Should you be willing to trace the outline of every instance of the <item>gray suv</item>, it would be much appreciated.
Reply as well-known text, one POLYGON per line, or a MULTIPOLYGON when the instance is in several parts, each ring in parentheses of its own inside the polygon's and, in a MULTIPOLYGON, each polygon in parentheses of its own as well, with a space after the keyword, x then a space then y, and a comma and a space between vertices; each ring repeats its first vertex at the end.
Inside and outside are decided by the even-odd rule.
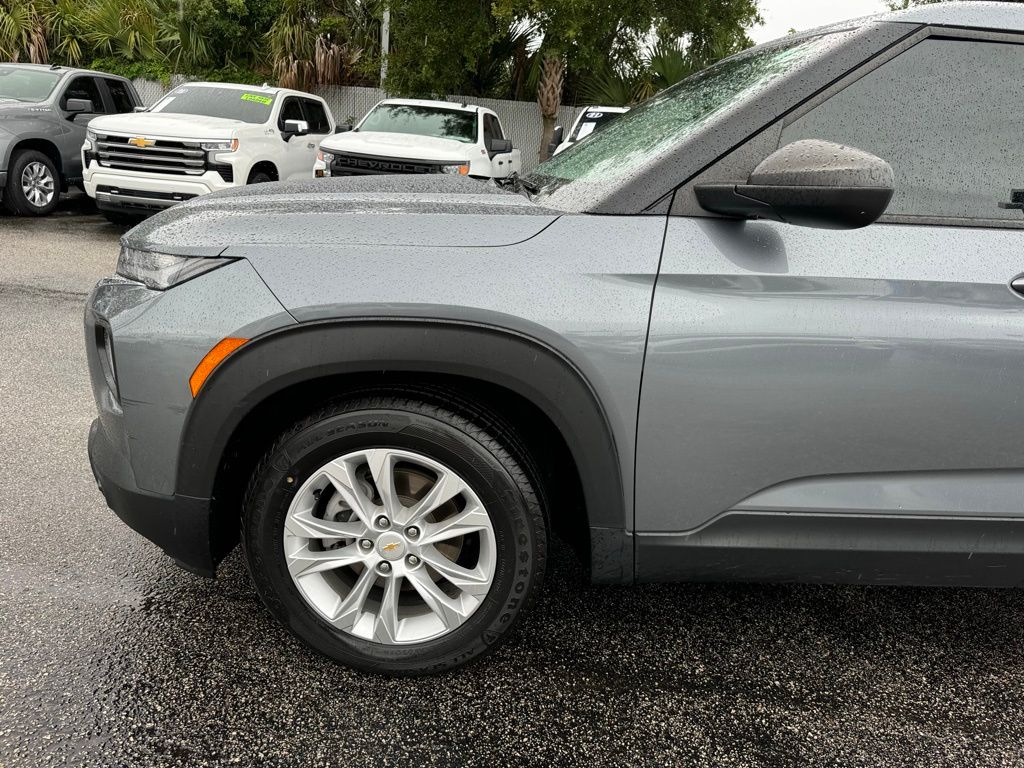
POLYGON ((43 215, 52 212, 58 205, 61 192, 82 183, 82 150, 88 122, 97 115, 130 112, 142 104, 131 82, 122 77, 92 71, 54 66, 26 64, 0 64, 0 198, 8 210, 18 215, 43 215))
POLYGON ((98 414, 88 441, 94 474, 113 511, 187 568, 208 577, 239 538, 257 589, 272 613, 317 651, 361 669, 404 675, 448 669, 480 655, 508 632, 536 594, 552 533, 575 545, 596 583, 705 579, 1019 586, 1024 578, 1024 450, 1018 425, 1024 380, 1024 154, 1018 133, 1024 100, 1024 6, 952 2, 819 30, 742 52, 656 96, 506 188, 445 176, 338 179, 244 188, 176 206, 126 234, 116 276, 100 281, 89 299, 84 323, 98 414))

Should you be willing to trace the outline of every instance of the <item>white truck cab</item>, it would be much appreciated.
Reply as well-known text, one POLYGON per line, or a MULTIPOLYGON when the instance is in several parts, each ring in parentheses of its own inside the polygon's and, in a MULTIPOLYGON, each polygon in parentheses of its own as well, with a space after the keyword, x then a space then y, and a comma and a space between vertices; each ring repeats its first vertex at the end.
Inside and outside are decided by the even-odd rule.
POLYGON ((551 157, 558 154, 579 141, 585 138, 611 121, 621 114, 629 111, 629 107, 588 106, 579 114, 566 138, 562 126, 556 126, 551 144, 549 148, 551 157))
POLYGON ((218 83, 188 83, 172 90, 147 111, 95 118, 90 124, 83 150, 83 181, 87 193, 111 220, 152 213, 186 199, 235 186, 268 181, 310 178, 320 142, 334 131, 335 123, 326 102, 308 93, 266 86, 259 87, 218 83))
POLYGON ((504 178, 521 171, 521 151, 513 147, 497 115, 492 110, 474 105, 450 102, 412 99, 385 99, 372 108, 351 131, 341 126, 338 133, 320 142, 321 154, 314 173, 318 176, 328 176, 413 173, 448 173, 484 178, 504 178))

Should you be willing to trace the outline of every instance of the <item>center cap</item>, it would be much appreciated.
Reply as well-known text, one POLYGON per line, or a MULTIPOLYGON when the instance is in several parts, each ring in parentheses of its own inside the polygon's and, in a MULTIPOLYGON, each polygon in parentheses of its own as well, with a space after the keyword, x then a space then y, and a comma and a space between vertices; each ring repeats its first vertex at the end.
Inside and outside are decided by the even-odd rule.
POLYGON ((406 553, 407 548, 404 539, 399 534, 392 532, 381 534, 377 541, 377 550, 381 557, 387 560, 392 561, 401 559, 406 553))

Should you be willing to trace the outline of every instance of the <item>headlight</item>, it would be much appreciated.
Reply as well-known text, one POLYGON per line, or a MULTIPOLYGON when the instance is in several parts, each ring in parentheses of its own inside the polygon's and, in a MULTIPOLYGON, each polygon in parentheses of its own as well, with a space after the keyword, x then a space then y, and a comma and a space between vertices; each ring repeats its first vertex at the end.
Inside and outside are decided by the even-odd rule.
POLYGON ((99 139, 95 130, 88 129, 86 133, 86 140, 90 142, 95 142, 99 139))
POLYGON ((200 144, 201 149, 208 151, 236 151, 239 145, 239 140, 237 138, 229 140, 202 142, 200 144))
POLYGON ((128 279, 142 283, 152 289, 162 291, 196 277, 233 261, 231 258, 209 258, 172 255, 140 250, 128 247, 122 247, 117 264, 117 274, 128 279))
POLYGON ((96 142, 99 140, 96 132, 92 130, 87 130, 86 137, 83 147, 83 151, 90 152, 96 147, 96 142))
POLYGON ((462 164, 441 165, 441 172, 445 174, 468 175, 469 171, 469 163, 460 163, 462 164))
POLYGON ((328 152, 321 151, 318 152, 318 160, 323 162, 329 165, 334 161, 335 155, 328 152))

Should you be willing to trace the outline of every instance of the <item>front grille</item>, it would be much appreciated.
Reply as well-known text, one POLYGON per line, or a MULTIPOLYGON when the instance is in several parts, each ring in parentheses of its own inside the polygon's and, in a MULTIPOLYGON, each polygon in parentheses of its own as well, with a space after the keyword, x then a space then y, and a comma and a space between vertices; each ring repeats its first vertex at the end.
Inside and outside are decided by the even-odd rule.
POLYGON ((385 157, 351 154, 336 154, 331 164, 331 172, 333 176, 377 174, 417 174, 440 173, 443 165, 454 164, 450 161, 442 163, 432 161, 411 159, 398 159, 385 157))
POLYGON ((201 175, 207 171, 206 152, 201 149, 198 142, 188 142, 156 140, 152 145, 139 147, 129 143, 133 137, 112 135, 98 134, 95 153, 101 166, 115 169, 183 175, 201 175))

